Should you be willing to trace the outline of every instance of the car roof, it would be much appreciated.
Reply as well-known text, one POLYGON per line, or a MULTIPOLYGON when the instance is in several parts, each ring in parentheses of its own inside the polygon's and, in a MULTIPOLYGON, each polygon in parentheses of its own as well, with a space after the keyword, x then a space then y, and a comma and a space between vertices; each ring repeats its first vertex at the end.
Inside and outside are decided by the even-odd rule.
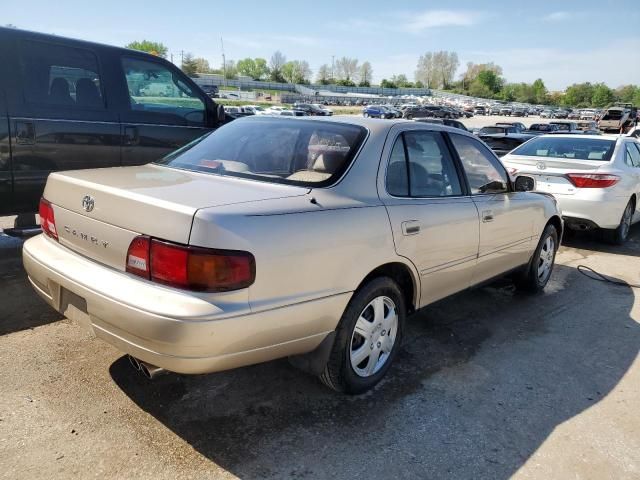
MULTIPOLYGON (((458 128, 436 123, 417 122, 405 119, 389 119, 385 120, 355 116, 347 116, 335 115, 330 117, 313 116, 301 117, 296 117, 294 121, 309 122, 338 123, 343 124, 361 126, 373 133, 379 134, 389 130, 396 125, 419 126, 424 130, 443 131, 474 137, 471 133, 458 128)), ((278 117, 262 116, 251 116, 234 120, 233 122, 254 120, 263 121, 278 121, 278 117)))
POLYGON ((581 135, 569 134, 554 134, 552 135, 542 135, 534 138, 549 137, 554 138, 558 138, 579 139, 577 140, 584 139, 596 139, 594 140, 601 139, 599 140, 605 139, 617 141, 621 136, 619 135, 591 135, 585 134, 581 135))

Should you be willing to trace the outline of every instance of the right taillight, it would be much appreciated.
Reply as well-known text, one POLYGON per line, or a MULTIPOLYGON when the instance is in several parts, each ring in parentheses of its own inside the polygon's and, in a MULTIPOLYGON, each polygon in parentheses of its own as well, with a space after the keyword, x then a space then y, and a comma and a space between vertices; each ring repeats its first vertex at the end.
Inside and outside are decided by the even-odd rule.
POLYGON ((577 188, 605 188, 610 187, 619 182, 620 178, 619 176, 608 174, 592 174, 570 173, 566 175, 577 188))
POLYGON ((41 227, 44 233, 53 239, 58 240, 58 236, 56 227, 54 214, 52 205, 49 201, 44 198, 41 198, 39 206, 39 212, 41 227))
POLYGON ((148 279, 155 282, 186 290, 215 292, 236 290, 250 286, 255 281, 255 261, 252 254, 242 251, 210 249, 177 244, 156 239, 151 239, 147 236, 138 236, 132 241, 129 247, 127 257, 127 271, 148 279))

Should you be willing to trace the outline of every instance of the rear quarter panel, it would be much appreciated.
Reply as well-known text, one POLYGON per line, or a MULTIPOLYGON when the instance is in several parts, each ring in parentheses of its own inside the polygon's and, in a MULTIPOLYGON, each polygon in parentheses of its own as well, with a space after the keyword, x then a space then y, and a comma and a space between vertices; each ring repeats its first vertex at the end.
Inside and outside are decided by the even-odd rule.
MULTIPOLYGON (((252 312, 354 291, 365 277, 378 266, 391 262, 407 262, 396 255, 388 217, 384 206, 378 203, 367 203, 335 196, 328 189, 313 193, 317 203, 310 203, 310 196, 275 200, 201 210, 195 215, 190 244, 208 247, 249 251, 256 257, 256 281, 248 290, 252 312)), ((407 264, 414 276, 414 283, 419 278, 412 264, 407 264)))

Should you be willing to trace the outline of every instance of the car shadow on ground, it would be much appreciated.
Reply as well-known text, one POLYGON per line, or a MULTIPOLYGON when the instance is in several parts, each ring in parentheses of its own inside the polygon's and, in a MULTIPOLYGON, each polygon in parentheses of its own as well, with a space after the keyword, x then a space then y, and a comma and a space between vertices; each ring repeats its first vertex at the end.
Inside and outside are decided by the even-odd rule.
POLYGON ((32 287, 23 268, 21 256, 17 253, 9 258, 0 258, 0 335, 36 327, 64 319, 61 315, 42 300, 32 287))
POLYGON ((621 246, 613 245, 603 238, 603 234, 599 231, 579 232, 571 232, 567 230, 563 238, 562 245, 568 247, 605 253, 619 254, 633 256, 640 256, 640 222, 631 227, 628 238, 625 244, 621 246))
POLYGON ((438 303, 410 317, 403 348, 388 376, 374 391, 354 398, 331 392, 312 377, 293 369, 285 359, 217 374, 197 376, 168 375, 149 382, 134 372, 123 356, 109 368, 112 378, 131 400, 216 464, 241 478, 361 478, 509 478, 521 467, 558 425, 588 409, 613 390, 639 353, 640 327, 629 315, 635 298, 631 288, 591 281, 571 267, 557 266, 546 293, 536 296, 518 294, 508 280, 462 293, 438 303), (610 302, 594 302, 584 309, 584 299, 605 297, 610 302))

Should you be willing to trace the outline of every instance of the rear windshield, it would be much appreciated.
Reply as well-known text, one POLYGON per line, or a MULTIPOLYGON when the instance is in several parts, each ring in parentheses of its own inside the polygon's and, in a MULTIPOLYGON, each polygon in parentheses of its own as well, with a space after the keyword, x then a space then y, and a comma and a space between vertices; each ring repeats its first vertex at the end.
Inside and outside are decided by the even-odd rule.
POLYGON ((482 134, 503 134, 510 130, 509 129, 504 127, 484 127, 480 129, 479 133, 482 134))
POLYGON ((575 137, 570 138, 566 138, 554 136, 543 136, 531 140, 513 150, 510 154, 515 155, 557 158, 563 158, 581 160, 609 161, 615 146, 615 141, 607 139, 595 139, 575 137))
POLYGON ((162 159, 156 163, 178 168, 214 174, 255 179, 276 183, 311 186, 315 187, 329 185, 339 178, 349 165, 366 136, 366 130, 359 126, 321 121, 274 118, 245 118, 233 121, 162 159))
POLYGON ((533 124, 530 128, 530 130, 537 131, 553 131, 559 129, 555 126, 554 126, 547 124, 533 124))
POLYGON ((610 110, 601 118, 604 120, 618 120, 622 118, 623 116, 623 111, 617 110, 610 110))

